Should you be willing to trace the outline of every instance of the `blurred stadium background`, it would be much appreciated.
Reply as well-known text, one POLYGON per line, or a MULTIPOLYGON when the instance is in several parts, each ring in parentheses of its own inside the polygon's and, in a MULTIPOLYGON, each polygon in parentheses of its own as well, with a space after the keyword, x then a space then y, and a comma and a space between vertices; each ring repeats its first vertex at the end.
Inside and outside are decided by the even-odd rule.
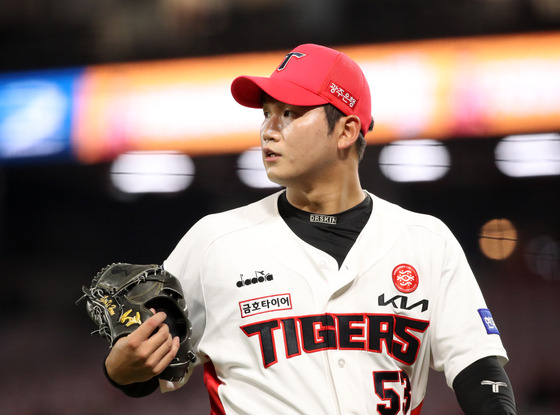
MULTIPOLYGON (((302 42, 320 43, 346 51, 363 65, 372 87, 376 124, 361 169, 363 186, 392 202, 442 218, 461 241, 500 329, 511 360, 507 370, 515 388, 519 414, 560 414, 559 316, 560 312, 560 7, 559 0, 290 0, 279 2, 264 0, 10 0, 0 3, 0 283, 1 336, 0 413, 10 415, 206 414, 209 407, 199 371, 189 387, 172 394, 130 400, 108 386, 100 367, 107 351, 104 339, 89 336, 93 324, 76 302, 82 288, 101 267, 112 262, 161 263, 184 233, 200 216, 250 202, 277 190, 264 178, 257 160, 259 112, 237 108, 229 96, 229 84, 236 74, 270 74, 280 56, 302 42)), ((461 414, 442 374, 432 373, 423 415, 461 414)))

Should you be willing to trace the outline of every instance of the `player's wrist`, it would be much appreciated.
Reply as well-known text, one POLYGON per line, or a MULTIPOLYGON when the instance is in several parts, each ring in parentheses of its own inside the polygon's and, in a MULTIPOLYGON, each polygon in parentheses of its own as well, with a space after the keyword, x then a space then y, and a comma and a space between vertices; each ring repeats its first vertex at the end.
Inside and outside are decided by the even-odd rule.
POLYGON ((103 365, 103 371, 106 378, 111 385, 116 388, 122 391, 126 395, 132 397, 141 397, 149 395, 157 389, 159 385, 159 381, 157 377, 154 377, 143 382, 136 382, 125 384, 120 384, 112 378, 110 374, 106 365, 106 359, 103 365))
POLYGON ((133 383, 119 376, 119 372, 112 367, 110 356, 108 356, 103 363, 103 367, 104 373, 109 382, 115 387, 124 386, 127 384, 133 383))

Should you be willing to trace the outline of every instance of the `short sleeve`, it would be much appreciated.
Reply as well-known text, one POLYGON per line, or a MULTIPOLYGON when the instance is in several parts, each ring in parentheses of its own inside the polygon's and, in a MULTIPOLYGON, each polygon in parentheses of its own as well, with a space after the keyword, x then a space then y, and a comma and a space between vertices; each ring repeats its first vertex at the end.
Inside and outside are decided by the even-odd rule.
POLYGON ((456 375, 470 364, 481 358, 489 356, 497 356, 502 364, 507 363, 507 355, 502 343, 498 328, 492 317, 476 279, 469 265, 466 257, 456 238, 446 229, 444 250, 442 258, 437 290, 437 298, 432 317, 432 334, 431 338, 432 360, 432 366, 439 371, 444 371, 447 383, 450 387, 456 375))

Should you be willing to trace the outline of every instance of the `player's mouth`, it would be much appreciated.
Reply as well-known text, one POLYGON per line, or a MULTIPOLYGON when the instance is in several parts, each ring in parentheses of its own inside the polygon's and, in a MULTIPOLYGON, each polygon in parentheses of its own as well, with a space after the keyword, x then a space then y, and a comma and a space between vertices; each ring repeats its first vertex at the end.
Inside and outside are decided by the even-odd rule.
POLYGON ((263 148, 264 160, 267 161, 272 161, 277 160, 280 156, 281 155, 267 148, 265 148, 264 150, 263 148))

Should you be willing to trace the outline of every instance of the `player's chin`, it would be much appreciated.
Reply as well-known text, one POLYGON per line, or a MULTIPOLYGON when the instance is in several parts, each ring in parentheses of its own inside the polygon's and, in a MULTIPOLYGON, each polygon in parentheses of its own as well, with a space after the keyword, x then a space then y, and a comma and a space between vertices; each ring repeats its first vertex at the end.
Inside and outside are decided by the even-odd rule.
POLYGON ((266 173, 269 180, 273 183, 277 184, 277 185, 286 187, 288 182, 287 178, 282 175, 276 168, 272 167, 266 167, 266 173))

